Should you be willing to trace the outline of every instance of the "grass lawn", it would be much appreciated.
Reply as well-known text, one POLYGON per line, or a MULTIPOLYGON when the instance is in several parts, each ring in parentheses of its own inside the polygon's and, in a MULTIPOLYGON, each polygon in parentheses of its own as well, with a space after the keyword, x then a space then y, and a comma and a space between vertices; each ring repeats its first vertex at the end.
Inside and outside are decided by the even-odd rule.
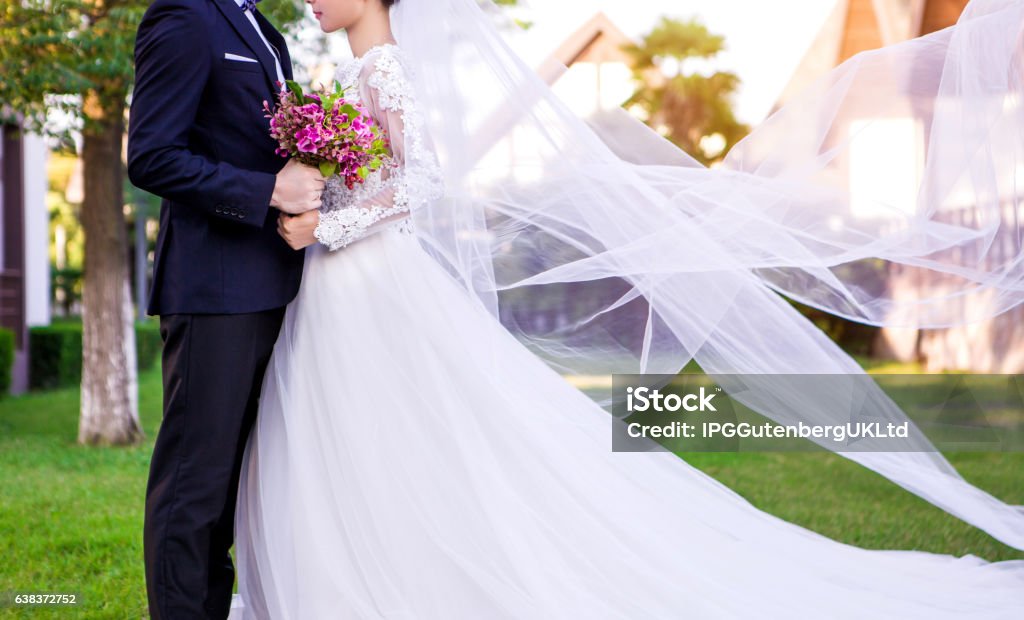
MULTIPOLYGON (((158 369, 140 376, 140 410, 148 441, 136 448, 86 448, 76 445, 78 401, 77 388, 0 400, 0 588, 0 597, 6 592, 76 592, 81 602, 75 607, 0 607, 0 618, 68 617, 126 619, 147 617, 142 558, 141 528, 148 461, 160 419, 161 390, 158 369)), ((1024 553, 1014 551, 854 463, 827 453, 700 453, 685 456, 692 463, 732 487, 762 509, 836 539, 868 548, 917 549, 960 555, 970 553, 989 560, 1024 559, 1024 553)), ((1024 454, 1012 453, 950 454, 950 460, 967 479, 1012 504, 1024 504, 1024 454)))

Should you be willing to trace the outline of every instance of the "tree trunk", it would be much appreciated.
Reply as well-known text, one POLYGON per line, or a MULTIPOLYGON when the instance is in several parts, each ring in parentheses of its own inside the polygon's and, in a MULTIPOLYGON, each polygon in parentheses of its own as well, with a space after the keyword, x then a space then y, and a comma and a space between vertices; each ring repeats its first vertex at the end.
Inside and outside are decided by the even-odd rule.
POLYGON ((138 443, 143 437, 137 408, 137 374, 133 307, 131 300, 127 259, 127 241, 123 215, 122 172, 123 107, 101 107, 97 95, 86 96, 86 127, 83 133, 83 168, 84 194, 81 215, 85 241, 83 296, 83 354, 79 443, 94 445, 120 445, 138 443))

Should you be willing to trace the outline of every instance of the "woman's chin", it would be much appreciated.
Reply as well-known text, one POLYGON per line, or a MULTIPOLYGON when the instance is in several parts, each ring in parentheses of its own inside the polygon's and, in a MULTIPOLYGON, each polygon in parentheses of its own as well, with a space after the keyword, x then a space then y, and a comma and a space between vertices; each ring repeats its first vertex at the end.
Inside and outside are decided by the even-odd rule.
POLYGON ((331 24, 330 20, 323 15, 314 13, 314 19, 316 19, 321 30, 323 32, 327 34, 337 31, 341 27, 331 24))

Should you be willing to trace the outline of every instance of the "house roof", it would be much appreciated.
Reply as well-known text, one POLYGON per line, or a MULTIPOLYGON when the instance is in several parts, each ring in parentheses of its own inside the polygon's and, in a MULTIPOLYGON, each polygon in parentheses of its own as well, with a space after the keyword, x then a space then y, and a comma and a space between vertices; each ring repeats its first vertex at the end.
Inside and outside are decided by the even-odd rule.
POLYGON ((773 107, 772 112, 837 65, 859 52, 895 43, 944 28, 955 23, 968 0, 838 0, 834 9, 817 35, 773 107))
POLYGON ((598 12, 566 39, 553 54, 553 57, 568 67, 577 62, 619 62, 628 63, 631 58, 621 49, 626 45, 634 42, 602 12, 598 12))
POLYGON ((622 47, 635 42, 631 39, 602 12, 598 12, 575 31, 550 55, 535 70, 547 84, 552 85, 560 79, 570 65, 581 62, 601 63, 606 62, 619 62, 629 64, 631 58, 623 51, 622 47))

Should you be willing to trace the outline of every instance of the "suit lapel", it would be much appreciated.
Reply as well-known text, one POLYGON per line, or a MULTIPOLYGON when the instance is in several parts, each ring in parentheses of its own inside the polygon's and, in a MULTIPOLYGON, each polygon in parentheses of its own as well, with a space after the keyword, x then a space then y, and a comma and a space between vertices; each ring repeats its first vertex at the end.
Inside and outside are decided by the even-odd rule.
MULTIPOLYGON (((233 28, 246 43, 259 60, 266 78, 272 94, 277 92, 276 84, 277 76, 273 54, 267 48, 252 24, 234 0, 213 0, 217 7, 224 15, 233 28)), ((282 57, 282 72, 286 71, 284 63, 282 57)))
POLYGON ((261 29, 269 41, 277 50, 281 58, 282 72, 287 80, 293 79, 292 66, 290 56, 285 39, 273 26, 266 17, 256 9, 254 14, 261 29))

